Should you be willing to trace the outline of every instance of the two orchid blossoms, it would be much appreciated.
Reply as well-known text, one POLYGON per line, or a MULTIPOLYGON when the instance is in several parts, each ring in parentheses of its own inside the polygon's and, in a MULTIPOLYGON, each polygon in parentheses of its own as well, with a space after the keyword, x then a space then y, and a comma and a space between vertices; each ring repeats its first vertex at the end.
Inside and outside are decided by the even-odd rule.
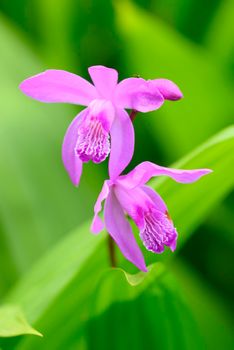
POLYGON ((109 155, 109 178, 104 183, 94 207, 94 216, 91 227, 92 233, 98 233, 105 228, 119 247, 124 256, 138 268, 143 271, 147 271, 143 254, 136 241, 129 222, 127 221, 126 214, 134 221, 139 230, 140 237, 146 249, 158 254, 162 253, 167 245, 173 252, 176 248, 178 233, 169 215, 167 207, 160 195, 146 184, 153 176, 167 176, 180 183, 191 183, 196 181, 201 177, 212 171, 208 169, 182 170, 168 168, 146 161, 138 165, 126 175, 121 174, 131 161, 134 151, 134 133, 133 120, 137 112, 145 113, 159 109, 166 100, 176 101, 182 98, 182 94, 180 90, 171 80, 163 79, 145 80, 141 78, 128 78, 118 83, 118 74, 116 70, 102 66, 93 66, 88 69, 93 84, 79 76, 62 70, 49 70, 24 80, 20 86, 21 91, 28 96, 39 101, 47 103, 68 103, 86 106, 72 121, 65 135, 62 147, 62 157, 65 168, 73 184, 78 186, 82 172, 83 163, 90 161, 101 164, 109 155), (104 200, 104 224, 99 216, 104 200), (132 110, 130 116, 125 109, 132 110))

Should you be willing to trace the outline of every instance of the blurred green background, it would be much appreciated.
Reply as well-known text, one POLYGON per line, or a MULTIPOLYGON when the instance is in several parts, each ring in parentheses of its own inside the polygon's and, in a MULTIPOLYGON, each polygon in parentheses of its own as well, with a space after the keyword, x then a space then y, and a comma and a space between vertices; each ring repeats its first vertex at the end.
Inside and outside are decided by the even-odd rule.
MULTIPOLYGON (((175 103, 168 102, 158 111, 138 116, 135 121, 136 139, 135 155, 129 169, 146 159, 166 166, 176 162, 233 122, 234 24, 234 4, 232 0, 137 0, 133 1, 85 0, 0 0, 0 289, 2 304, 6 299, 24 305, 24 298, 8 297, 25 276, 33 275, 42 261, 72 231, 91 218, 93 204, 107 173, 107 163, 100 165, 86 164, 80 187, 76 190, 70 183, 61 161, 61 142, 70 121, 80 111, 80 107, 64 105, 46 105, 26 98, 18 89, 19 83, 27 77, 49 68, 63 69, 79 74, 88 79, 87 67, 100 64, 116 68, 121 79, 138 74, 146 79, 161 77, 173 80, 182 90, 185 98, 175 103)), ((75 269, 71 279, 56 295, 48 291, 51 302, 39 317, 33 316, 25 309, 26 316, 45 335, 41 341, 32 336, 14 337, 0 340, 1 349, 148 349, 220 349, 231 349, 234 344, 231 335, 234 285, 233 274, 233 253, 234 239, 232 178, 226 188, 220 177, 214 187, 224 188, 218 199, 213 201, 189 232, 193 233, 170 262, 167 276, 134 294, 124 281, 120 271, 113 272, 114 276, 102 277, 97 281, 90 297, 92 311, 89 317, 80 314, 78 292, 89 278, 89 269, 93 271, 88 262, 84 272, 75 269), (119 292, 130 296, 121 300, 113 296, 113 284, 119 292)), ((217 163, 223 161, 223 168, 233 179, 233 148, 228 147, 216 158, 217 163)), ((36 278, 26 290, 44 302, 36 278)), ((64 250, 65 254, 55 264, 61 275, 71 272, 63 267, 63 261, 67 260, 71 252, 64 250)), ((202 204, 198 202, 186 207, 185 216, 193 214, 202 204)), ((209 167, 208 162, 198 156, 197 167, 209 167)), ((180 206, 180 202, 171 204, 171 216, 176 218, 176 206, 180 206)), ((40 276, 41 289, 48 279, 40 276)), ((103 245, 103 267, 107 264, 103 245)), ((130 265, 123 263, 127 271, 133 271, 130 265)), ((204 200, 213 194, 204 191, 204 200)), ((51 262, 42 265, 45 272, 51 262)), ((189 202, 189 192, 183 199, 189 202)), ((150 262, 159 260, 156 255, 150 262)), ((84 234, 89 235, 86 225, 84 234)))

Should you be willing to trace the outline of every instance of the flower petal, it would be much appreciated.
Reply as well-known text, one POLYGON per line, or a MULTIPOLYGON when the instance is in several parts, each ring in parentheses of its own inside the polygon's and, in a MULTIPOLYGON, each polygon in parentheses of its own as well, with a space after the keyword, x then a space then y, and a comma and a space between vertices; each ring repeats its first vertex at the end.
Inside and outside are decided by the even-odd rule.
POLYGON ((80 113, 76 116, 68 128, 63 141, 62 150, 62 159, 65 167, 71 179, 71 180, 75 186, 78 186, 80 179, 80 178, 82 171, 82 162, 78 156, 75 151, 75 148, 78 136, 77 133, 78 126, 79 126, 83 117, 87 112, 87 108, 80 113))
POLYGON ((127 108, 142 112, 147 112, 155 110, 161 107, 164 101, 163 97, 156 85, 151 82, 153 81, 147 81, 141 78, 130 78, 124 80, 118 84, 116 90, 115 95, 115 99, 116 105, 122 108, 127 108))
POLYGON ((136 266, 141 270, 147 272, 147 270, 142 252, 141 251, 137 244, 130 225, 125 217, 124 212, 117 199, 113 191, 110 191, 105 204, 104 213, 106 228, 108 232, 116 242, 124 256, 136 266))
POLYGON ((115 99, 116 105, 120 107, 121 108, 125 108, 132 109, 133 107, 133 95, 140 90, 145 83, 145 80, 141 78, 127 78, 118 83, 118 84, 115 91, 115 99))
POLYGON ((159 194, 150 187, 145 185, 140 188, 145 192, 145 193, 153 202, 155 206, 156 209, 164 213, 167 213, 168 211, 167 207, 165 203, 159 194))
POLYGON ((182 92, 180 90, 176 84, 171 81, 167 79, 154 79, 156 80, 151 80, 151 82, 160 92, 163 95, 164 99, 171 100, 177 100, 182 98, 183 96, 182 92))
POLYGON ((134 149, 134 129, 132 123, 128 114, 125 110, 121 109, 116 109, 116 116, 110 131, 111 135, 111 150, 109 164, 109 175, 112 180, 120 175, 119 174, 124 170, 131 160, 133 155, 134 149))
POLYGON ((151 177, 158 176, 168 176, 178 182, 183 183, 189 183, 197 181, 201 177, 213 171, 209 169, 182 170, 170 168, 162 167, 156 164, 147 161, 142 163, 137 166, 130 172, 126 175, 120 176, 118 180, 120 184, 129 188, 133 188, 137 186, 141 186, 150 180, 151 177))
POLYGON ((89 67, 88 71, 97 90, 101 98, 102 97, 103 98, 112 100, 113 93, 116 87, 118 79, 118 72, 114 69, 103 66, 99 65, 101 66, 95 66, 89 67))
POLYGON ((127 188, 123 186, 120 186, 118 181, 117 181, 114 188, 115 194, 121 206, 127 214, 131 217, 141 231, 145 225, 144 218, 144 214, 152 209, 160 211, 165 214, 168 213, 167 206, 159 195, 154 190, 147 186, 138 186, 132 189, 127 188))
POLYGON ((91 231, 96 234, 97 233, 98 233, 104 229, 104 224, 101 219, 98 215, 102 209, 102 202, 108 197, 109 191, 109 182, 108 180, 104 182, 102 189, 100 193, 94 206, 94 217, 91 226, 91 231))
POLYGON ((23 93, 32 98, 38 100, 42 102, 53 103, 69 103, 82 105, 86 106, 94 99, 98 97, 97 92, 94 86, 90 83, 84 79, 77 75, 61 70, 48 70, 27 79, 22 82, 19 87, 23 93))

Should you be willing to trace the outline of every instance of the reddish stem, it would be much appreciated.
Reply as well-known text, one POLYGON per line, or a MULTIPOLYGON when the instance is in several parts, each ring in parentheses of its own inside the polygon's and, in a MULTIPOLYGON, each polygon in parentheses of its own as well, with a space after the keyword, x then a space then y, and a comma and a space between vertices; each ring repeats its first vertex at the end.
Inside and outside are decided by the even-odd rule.
POLYGON ((116 267, 117 265, 116 261, 115 248, 115 243, 111 236, 108 233, 108 247, 109 253, 110 263, 112 267, 116 267))
POLYGON ((130 118, 132 122, 134 121, 138 112, 139 111, 137 111, 133 109, 130 113, 130 118))

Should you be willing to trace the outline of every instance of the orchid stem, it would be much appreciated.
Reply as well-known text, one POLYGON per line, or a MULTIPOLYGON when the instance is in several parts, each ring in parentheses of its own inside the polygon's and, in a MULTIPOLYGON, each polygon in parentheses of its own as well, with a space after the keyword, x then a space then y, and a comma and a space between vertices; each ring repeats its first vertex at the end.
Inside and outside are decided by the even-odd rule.
POLYGON ((108 245, 109 255, 111 267, 116 267, 117 265, 116 260, 115 247, 115 243, 111 236, 108 233, 108 245))
POLYGON ((130 113, 130 118, 132 122, 133 122, 136 117, 136 116, 138 112, 139 111, 137 111, 133 109, 130 113))

